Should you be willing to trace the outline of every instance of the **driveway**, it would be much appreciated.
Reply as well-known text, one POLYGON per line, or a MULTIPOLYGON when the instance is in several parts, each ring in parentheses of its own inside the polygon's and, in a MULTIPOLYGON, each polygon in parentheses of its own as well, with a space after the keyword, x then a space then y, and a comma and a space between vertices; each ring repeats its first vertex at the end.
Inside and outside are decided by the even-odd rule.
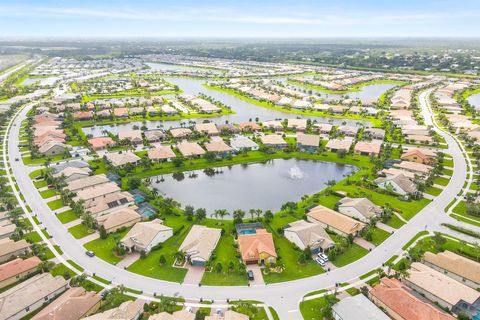
POLYGON ((188 271, 184 279, 183 283, 187 284, 198 285, 200 282, 202 278, 205 271, 205 267, 201 266, 193 266, 189 265, 188 267, 188 271))
POLYGON ((140 254, 136 252, 135 252, 127 254, 119 263, 118 261, 117 265, 118 267, 125 268, 129 266, 135 262, 140 258, 140 254))
POLYGON ((247 273, 250 269, 253 272, 254 276, 254 280, 250 281, 249 280, 249 284, 252 286, 259 285, 265 285, 265 283, 263 277, 262 271, 259 265, 255 264, 253 265, 247 265, 247 273))

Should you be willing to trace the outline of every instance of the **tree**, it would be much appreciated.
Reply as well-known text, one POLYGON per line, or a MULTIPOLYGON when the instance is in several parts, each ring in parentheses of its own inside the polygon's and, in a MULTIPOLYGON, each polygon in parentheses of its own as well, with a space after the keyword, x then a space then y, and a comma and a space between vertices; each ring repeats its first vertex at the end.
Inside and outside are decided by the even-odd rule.
POLYGON ((218 209, 216 210, 215 210, 213 215, 216 217, 219 217, 223 220, 224 217, 230 214, 228 212, 226 209, 218 209))
POLYGON ((325 304, 321 310, 322 316, 328 319, 331 319, 332 317, 332 309, 334 304, 338 302, 338 300, 336 297, 336 293, 334 293, 332 294, 326 295, 324 296, 325 304))
POLYGON ((186 215, 188 220, 191 221, 193 217, 195 212, 194 211, 194 207, 190 205, 187 205, 184 210, 184 214, 186 215))
POLYGON ((233 217, 236 222, 241 222, 243 219, 245 215, 245 211, 244 211, 240 209, 233 211, 233 217))
POLYGON ((186 254, 184 251, 179 250, 174 253, 174 257, 177 261, 181 263, 185 262, 186 254))
POLYGON ((137 178, 131 178, 129 179, 128 180, 127 185, 130 190, 135 189, 137 189, 141 184, 141 180, 137 178))
POLYGON ((273 220, 273 214, 271 210, 266 210, 264 214, 264 218, 267 223, 273 220))
POLYGON ((200 221, 201 220, 205 219, 206 217, 206 210, 203 208, 198 208, 195 212, 195 218, 200 221))
POLYGON ((164 264, 165 266, 166 260, 166 259, 164 255, 161 255, 159 258, 159 264, 163 266, 164 264))
POLYGON ((221 273, 223 269, 223 267, 221 263, 219 262, 218 262, 215 267, 215 269, 217 273, 221 273))
POLYGON ((107 232, 104 226, 102 224, 99 228, 100 239, 106 239, 108 236, 107 232))

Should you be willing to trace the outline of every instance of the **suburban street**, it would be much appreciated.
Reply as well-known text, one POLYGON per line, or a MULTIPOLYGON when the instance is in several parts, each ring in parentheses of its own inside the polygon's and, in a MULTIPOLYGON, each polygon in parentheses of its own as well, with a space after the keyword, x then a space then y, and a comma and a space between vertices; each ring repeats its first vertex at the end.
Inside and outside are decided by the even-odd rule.
MULTIPOLYGON (((431 231, 441 230, 441 224, 446 222, 458 225, 463 225, 445 214, 445 209, 462 189, 465 181, 470 181, 469 168, 463 154, 462 148, 454 137, 438 128, 432 120, 428 99, 431 89, 420 94, 420 101, 423 115, 427 125, 433 125, 435 129, 445 140, 448 146, 447 153, 452 156, 454 164, 453 175, 444 190, 438 196, 407 223, 381 244, 364 257, 344 267, 319 275, 303 279, 275 284, 247 287, 216 287, 185 285, 149 278, 112 265, 98 258, 91 258, 85 255, 85 250, 78 240, 73 237, 56 217, 45 201, 40 195, 29 176, 31 169, 20 161, 14 161, 22 158, 18 147, 20 127, 28 112, 32 108, 32 104, 26 105, 18 114, 8 128, 8 148, 4 156, 12 170, 12 175, 25 199, 25 204, 29 206, 52 237, 49 241, 59 246, 64 253, 61 257, 55 252, 59 261, 72 260, 84 268, 86 273, 93 274, 112 281, 113 284, 122 284, 129 288, 143 291, 144 296, 156 294, 173 295, 177 293, 186 299, 212 299, 216 302, 223 302, 227 299, 234 300, 257 300, 275 308, 281 319, 303 319, 297 307, 303 296, 310 292, 324 288, 331 288, 336 284, 350 281, 380 266, 391 257, 402 253, 402 247, 419 232, 424 230, 431 231)), ((464 225, 471 229, 476 229, 473 225, 464 225)), ((466 241, 472 240, 465 236, 466 241)))

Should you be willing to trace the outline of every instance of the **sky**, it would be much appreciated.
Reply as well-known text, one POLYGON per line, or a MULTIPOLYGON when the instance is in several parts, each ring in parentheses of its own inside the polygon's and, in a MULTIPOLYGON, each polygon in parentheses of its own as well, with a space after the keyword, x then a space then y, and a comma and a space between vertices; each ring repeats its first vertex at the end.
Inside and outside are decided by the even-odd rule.
POLYGON ((74 1, 58 0, 0 0, 0 37, 113 37, 117 38, 150 37, 188 38, 193 37, 234 38, 313 38, 336 37, 480 37, 480 0, 396 0, 355 0, 315 1, 301 0, 289 1, 275 0, 239 0, 235 1, 225 0, 182 1, 160 0, 153 1, 141 0, 120 1, 100 0, 78 0, 74 1))

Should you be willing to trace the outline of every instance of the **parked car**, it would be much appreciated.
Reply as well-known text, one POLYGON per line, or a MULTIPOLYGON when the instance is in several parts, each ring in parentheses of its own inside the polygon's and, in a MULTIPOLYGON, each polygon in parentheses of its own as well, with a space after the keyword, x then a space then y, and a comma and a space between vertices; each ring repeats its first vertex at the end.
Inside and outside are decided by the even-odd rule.
POLYGON ((247 274, 248 276, 248 280, 253 281, 254 279, 254 274, 252 270, 249 270, 247 274))
POLYGON ((323 267, 324 265, 325 267, 325 261, 322 259, 317 257, 315 260, 315 261, 323 267))
POLYGON ((328 256, 324 253, 318 253, 317 256, 327 262, 329 261, 328 256))
POLYGON ((95 255, 96 254, 92 251, 86 251, 85 254, 90 257, 94 257, 95 255))
POLYGON ((18 163, 19 159, 20 158, 15 158, 15 162, 16 160, 18 163))

